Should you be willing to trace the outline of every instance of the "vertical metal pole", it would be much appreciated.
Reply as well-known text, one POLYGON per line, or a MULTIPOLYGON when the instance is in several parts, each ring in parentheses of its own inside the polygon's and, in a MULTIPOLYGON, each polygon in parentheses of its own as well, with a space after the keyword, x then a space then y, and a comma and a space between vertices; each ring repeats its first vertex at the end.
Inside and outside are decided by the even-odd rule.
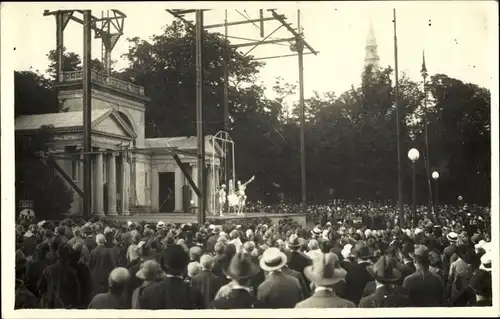
POLYGON ((400 223, 400 227, 403 228, 405 224, 404 206, 403 195, 403 183, 401 163, 400 128, 399 103, 399 93, 398 60, 397 35, 396 22, 396 10, 393 8, 394 37, 394 45, 395 67, 395 96, 396 118, 397 142, 397 156, 398 164, 397 162, 398 178, 398 195, 399 209, 400 223))
POLYGON ((109 20, 109 10, 107 10, 107 16, 106 14, 107 22, 107 30, 108 38, 106 39, 105 50, 105 73, 108 75, 112 74, 111 73, 111 34, 111 24, 109 20))
MULTIPOLYGON (((228 135, 230 130, 229 125, 229 116, 228 93, 228 75, 229 71, 228 68, 229 52, 230 48, 228 46, 223 48, 223 57, 224 79, 224 106, 223 104, 224 110, 224 130, 228 135)), ((225 151, 224 168, 225 175, 224 182, 228 186, 228 167, 229 169, 227 149, 228 148, 224 147, 225 151)), ((224 30, 225 28, 225 43, 228 44, 228 37, 227 14, 227 8, 225 11, 224 30)), ((230 158, 234 158, 234 153, 232 153, 230 158)))
POLYGON ((416 203, 417 199, 416 188, 416 168, 415 161, 412 161, 412 221, 413 227, 415 226, 416 210, 416 203))
POLYGON ((203 23, 203 10, 196 10, 196 81, 196 111, 198 155, 198 184, 201 194, 198 198, 198 225, 204 224, 205 220, 205 202, 204 198, 205 194, 205 149, 204 128, 203 105, 203 81, 204 77, 203 59, 204 30, 203 23))
POLYGON ((63 66, 64 48, 64 41, 63 18, 63 12, 59 11, 56 14, 56 76, 55 80, 57 84, 61 82, 61 78, 63 66))
POLYGON ((429 213, 433 206, 432 201, 432 193, 431 184, 430 165, 429 150, 428 141, 428 136, 427 113, 427 95, 426 80, 427 76, 425 75, 423 76, 424 94, 424 108, 423 112, 424 124, 424 128, 425 150, 425 155, 424 159, 425 165, 428 190, 428 205, 429 213))
MULTIPOLYGON (((263 38, 264 36, 264 22, 263 17, 264 19, 263 10, 264 9, 259 9, 260 26, 260 37, 263 38)), ((300 30, 299 31, 300 33, 300 30)))
POLYGON ((436 221, 440 224, 441 224, 441 220, 440 220, 438 208, 439 198, 438 180, 437 178, 435 181, 435 194, 434 209, 436 221))
MULTIPOLYGON (((91 63, 90 65, 91 57, 91 10, 84 10, 84 22, 83 26, 84 30, 83 35, 84 41, 83 46, 84 50, 83 55, 83 122, 84 148, 84 152, 91 152, 91 63)), ((91 184, 92 180, 91 171, 91 154, 86 153, 84 156, 84 213, 85 218, 90 218, 92 211, 92 188, 91 184)))
POLYGON ((300 10, 297 10, 298 20, 298 28, 300 36, 297 39, 297 46, 299 70, 299 100, 300 122, 300 149, 301 169, 302 203, 303 213, 307 213, 307 199, 306 168, 305 145, 305 117, 304 94, 303 65, 303 39, 300 27, 300 10))

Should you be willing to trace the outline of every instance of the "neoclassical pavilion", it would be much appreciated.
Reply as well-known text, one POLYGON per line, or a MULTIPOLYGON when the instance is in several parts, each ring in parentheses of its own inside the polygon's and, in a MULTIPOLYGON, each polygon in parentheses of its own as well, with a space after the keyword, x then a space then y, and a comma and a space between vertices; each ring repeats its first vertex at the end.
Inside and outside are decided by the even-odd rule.
MULTIPOLYGON (((92 147, 95 152, 92 156, 92 206, 94 215, 128 215, 132 212, 181 212, 183 203, 183 186, 189 183, 172 156, 171 149, 180 150, 179 157, 192 176, 197 176, 196 158, 185 153, 190 152, 195 154, 197 147, 196 137, 145 138, 145 108, 148 101, 143 88, 94 71, 92 75, 92 147)), ((82 71, 74 71, 61 73, 58 98, 68 112, 50 114, 21 116, 16 119, 15 128, 18 134, 36 134, 37 130, 45 125, 53 126, 54 138, 49 145, 57 163, 76 185, 83 189, 83 155, 71 155, 83 151, 83 110, 82 71)), ((205 142, 207 167, 211 165, 220 166, 221 148, 208 135, 205 142)), ((74 188, 74 199, 70 213, 78 213, 83 211, 83 200, 74 188)), ((212 207, 214 183, 210 182, 206 185, 207 195, 207 210, 212 207)), ((219 180, 212 170, 207 169, 207 181, 219 180)), ((192 199, 196 208, 198 201, 196 194, 191 190, 192 199)))

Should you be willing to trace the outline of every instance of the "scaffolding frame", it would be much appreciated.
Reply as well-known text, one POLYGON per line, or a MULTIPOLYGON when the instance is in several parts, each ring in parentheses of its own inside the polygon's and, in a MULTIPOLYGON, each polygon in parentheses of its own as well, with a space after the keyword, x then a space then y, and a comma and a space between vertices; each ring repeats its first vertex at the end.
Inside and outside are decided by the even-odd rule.
MULTIPOLYGON (((231 171, 231 177, 230 181, 234 183, 235 179, 235 146, 234 142, 228 133, 224 131, 219 131, 218 133, 210 137, 210 143, 213 147, 211 163, 210 169, 212 174, 212 180, 210 181, 212 188, 212 193, 211 195, 212 199, 210 207, 212 213, 215 214, 217 213, 217 197, 218 189, 220 181, 220 176, 215 174, 217 172, 221 172, 222 162, 223 160, 225 164, 227 160, 227 156, 229 148, 231 149, 231 160, 232 164, 231 171), (222 149, 222 154, 219 156, 215 153, 216 145, 219 145, 222 149), (216 160, 217 156, 220 160, 219 165, 216 165, 216 160)), ((228 180, 228 170, 224 169, 224 182, 228 180)), ((225 169, 228 166, 224 164, 225 169)))

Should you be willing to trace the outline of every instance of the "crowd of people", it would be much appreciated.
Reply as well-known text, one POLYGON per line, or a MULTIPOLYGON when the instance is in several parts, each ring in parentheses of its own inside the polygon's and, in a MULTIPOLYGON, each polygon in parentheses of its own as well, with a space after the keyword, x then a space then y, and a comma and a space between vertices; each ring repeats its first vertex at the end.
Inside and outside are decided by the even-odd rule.
POLYGON ((489 209, 474 206, 468 207, 443 206, 439 208, 440 218, 436 218, 421 206, 418 215, 406 229, 399 226, 396 207, 372 204, 316 207, 315 226, 305 227, 286 217, 273 225, 266 219, 245 219, 238 225, 231 222, 221 225, 206 223, 202 225, 136 222, 119 222, 111 220, 97 220, 67 219, 60 221, 21 222, 16 225, 16 264, 15 309, 43 308, 50 309, 231 309, 254 308, 439 307, 492 306, 492 252, 494 248, 490 240, 489 209))

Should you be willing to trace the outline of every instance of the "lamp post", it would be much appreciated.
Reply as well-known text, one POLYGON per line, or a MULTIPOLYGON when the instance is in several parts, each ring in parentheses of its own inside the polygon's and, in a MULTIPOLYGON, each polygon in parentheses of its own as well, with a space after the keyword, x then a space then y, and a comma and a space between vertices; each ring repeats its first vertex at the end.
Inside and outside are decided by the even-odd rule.
POLYGON ((416 213, 416 168, 415 164, 416 162, 419 158, 420 154, 418 150, 414 148, 411 148, 408 153, 408 157, 412 162, 412 226, 414 225, 416 213))
POLYGON ((438 200, 439 196, 438 187, 438 181, 440 174, 436 171, 435 170, 432 174, 432 178, 434 179, 435 185, 435 192, 434 207, 434 211, 436 222, 437 220, 440 224, 440 219, 438 213, 438 200))

